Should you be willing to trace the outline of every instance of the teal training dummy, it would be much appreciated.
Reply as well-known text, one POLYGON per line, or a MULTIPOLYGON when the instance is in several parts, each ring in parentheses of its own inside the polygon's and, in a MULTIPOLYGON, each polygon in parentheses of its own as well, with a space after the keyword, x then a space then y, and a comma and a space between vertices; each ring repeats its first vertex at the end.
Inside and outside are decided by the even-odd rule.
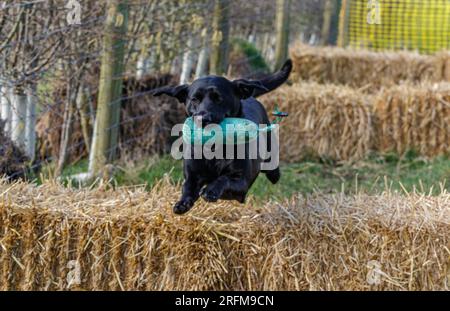
POLYGON ((277 109, 272 113, 277 118, 269 125, 259 125, 250 120, 241 118, 226 118, 219 124, 206 126, 205 128, 199 127, 194 121, 192 117, 187 118, 183 126, 183 139, 185 143, 196 144, 216 143, 229 144, 240 144, 247 143, 257 138, 262 133, 266 133, 275 130, 283 117, 287 117, 288 113, 281 112, 277 109))

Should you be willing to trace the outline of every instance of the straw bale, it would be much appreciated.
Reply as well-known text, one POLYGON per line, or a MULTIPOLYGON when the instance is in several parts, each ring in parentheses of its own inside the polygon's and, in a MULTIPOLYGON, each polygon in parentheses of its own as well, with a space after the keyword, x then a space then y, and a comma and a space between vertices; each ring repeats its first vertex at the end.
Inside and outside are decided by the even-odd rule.
POLYGON ((298 44, 291 49, 291 55, 294 65, 292 80, 297 82, 301 80, 348 85, 357 88, 362 88, 369 92, 377 91, 381 87, 387 87, 404 82, 413 83, 427 81, 433 82, 450 81, 449 69, 450 53, 439 53, 435 55, 422 55, 412 52, 373 52, 332 47, 314 47, 298 44))
POLYGON ((405 195, 390 193, 370 196, 363 194, 351 196, 314 193, 307 197, 298 196, 283 202, 271 202, 258 206, 251 202, 244 206, 223 202, 215 204, 198 203, 191 213, 182 217, 172 215, 171 207, 180 190, 163 181, 149 192, 139 188, 80 190, 67 188, 54 184, 35 186, 24 183, 0 183, 0 289, 5 290, 23 289, 30 290, 62 290, 71 289, 94 290, 376 290, 447 290, 450 265, 450 196, 446 193, 433 197, 416 194, 405 195), (79 270, 80 283, 67 284, 79 270))
POLYGON ((371 97, 348 87, 329 85, 322 85, 315 83, 301 83, 290 86, 285 86, 261 99, 269 111, 273 110, 276 105, 282 111, 289 112, 289 117, 283 120, 280 127, 280 156, 282 160, 292 162, 301 160, 306 156, 315 156, 337 160, 345 160, 350 161, 363 158, 370 152, 372 143, 372 119, 370 105, 371 97))
POLYGON ((395 152, 402 154, 409 150, 414 150, 422 155, 430 157, 445 154, 450 154, 450 83, 430 84, 428 83, 414 86, 412 85, 407 86, 403 85, 393 87, 388 89, 382 90, 377 94, 373 107, 374 119, 374 129, 376 140, 376 144, 375 149, 381 152, 395 152))
POLYGON ((289 117, 282 121, 280 128, 280 158, 288 162, 295 162, 311 156, 340 161, 352 161, 364 158, 372 151, 383 153, 392 152, 402 155, 406 152, 413 150, 422 156, 431 157, 450 154, 450 83, 445 82, 437 83, 404 84, 382 89, 373 94, 343 86, 317 84, 313 82, 303 82, 289 86, 285 86, 261 99, 270 112, 276 105, 281 110, 289 113, 289 117))

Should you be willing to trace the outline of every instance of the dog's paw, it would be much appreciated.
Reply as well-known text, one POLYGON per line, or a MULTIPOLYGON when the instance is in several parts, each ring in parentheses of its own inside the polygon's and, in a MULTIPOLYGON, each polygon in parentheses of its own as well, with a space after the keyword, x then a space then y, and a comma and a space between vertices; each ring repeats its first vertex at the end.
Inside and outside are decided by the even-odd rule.
POLYGON ((178 202, 177 202, 173 208, 173 212, 176 214, 180 215, 184 214, 190 210, 193 206, 193 203, 190 201, 183 200, 178 202))
POLYGON ((203 189, 202 190, 200 193, 201 196, 205 201, 210 202, 217 202, 219 199, 221 194, 217 191, 215 189, 211 189, 207 187, 203 189))

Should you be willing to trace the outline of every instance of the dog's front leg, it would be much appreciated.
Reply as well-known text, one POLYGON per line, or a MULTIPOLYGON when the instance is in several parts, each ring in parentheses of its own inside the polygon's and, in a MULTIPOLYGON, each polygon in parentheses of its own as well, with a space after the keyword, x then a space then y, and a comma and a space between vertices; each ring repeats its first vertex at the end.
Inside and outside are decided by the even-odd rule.
POLYGON ((243 203, 246 194, 249 188, 248 182, 244 179, 240 178, 236 178, 225 176, 220 176, 215 180, 203 189, 200 194, 206 201, 211 202, 215 202, 219 200, 226 193, 235 193, 235 199, 243 203))
POLYGON ((198 200, 200 191, 201 185, 198 179, 192 174, 188 174, 182 188, 182 196, 180 200, 176 203, 173 209, 174 213, 179 214, 183 214, 189 211, 193 207, 194 203, 198 200))

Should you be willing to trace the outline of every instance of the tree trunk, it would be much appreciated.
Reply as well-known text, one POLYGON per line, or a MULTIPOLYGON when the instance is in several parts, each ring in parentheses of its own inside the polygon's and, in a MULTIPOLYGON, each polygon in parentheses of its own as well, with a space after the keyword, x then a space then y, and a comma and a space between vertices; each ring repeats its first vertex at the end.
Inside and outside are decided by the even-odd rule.
POLYGON ((226 73, 228 65, 229 40, 230 26, 229 18, 230 12, 230 0, 215 0, 214 14, 213 19, 213 34, 212 45, 210 69, 211 74, 217 75, 221 75, 226 73))
POLYGON ((205 44, 201 50, 199 54, 196 71, 195 76, 196 79, 200 78, 207 75, 208 64, 209 56, 209 49, 207 45, 205 44))
POLYGON ((170 69, 163 70, 165 71, 163 72, 168 72, 172 75, 176 75, 179 74, 180 70, 180 62, 179 58, 181 57, 175 57, 172 61, 168 62, 166 66, 170 69))
POLYGON ((14 143, 23 151, 25 151, 26 116, 27 108, 27 96, 23 92, 23 90, 18 90, 16 89, 12 95, 12 102, 11 133, 11 138, 14 143))
POLYGON ((73 94, 73 90, 70 85, 73 82, 70 82, 67 88, 67 94, 68 94, 65 105, 63 117, 63 123, 61 131, 60 145, 57 166, 55 170, 55 176, 60 176, 62 173, 67 161, 69 154, 71 131, 72 133, 73 113, 73 98, 77 95, 73 94))
POLYGON ((347 38, 348 22, 349 16, 350 0, 342 0, 341 3, 341 8, 339 18, 339 28, 338 41, 337 43, 339 47, 345 47, 347 44, 347 38))
POLYGON ((139 53, 137 61, 136 76, 137 79, 141 79, 146 75, 149 73, 149 66, 151 61, 149 55, 149 49, 150 49, 149 45, 148 40, 142 40, 142 46, 139 53))
POLYGON ((309 40, 308 44, 311 45, 316 45, 317 40, 316 33, 312 33, 309 40))
POLYGON ((251 30, 248 36, 248 38, 247 38, 250 43, 256 46, 256 36, 257 32, 256 29, 256 25, 254 24, 251 28, 251 30))
POLYGON ((139 56, 138 57, 136 73, 136 77, 137 79, 141 79, 145 76, 146 72, 146 65, 147 55, 141 52, 139 56))
POLYGON ((77 97, 76 101, 77 109, 79 115, 81 128, 86 149, 88 153, 90 152, 91 142, 91 138, 90 140, 91 135, 89 111, 88 100, 88 90, 81 84, 79 88, 77 97))
POLYGON ((180 84, 187 84, 190 79, 194 63, 194 55, 193 48, 194 50, 195 39, 192 37, 190 37, 187 44, 186 51, 183 56, 182 72, 181 73, 180 80, 180 84))
POLYGON ((333 11, 333 1, 331 0, 326 0, 324 7, 323 18, 323 22, 322 27, 320 44, 323 46, 328 44, 330 35, 331 20, 333 11))
POLYGON ((262 43, 262 51, 265 59, 270 61, 271 53, 271 49, 272 49, 270 40, 271 34, 267 32, 265 34, 264 32, 262 43))
POLYGON ((279 69, 284 63, 288 57, 289 36, 290 18, 290 0, 277 0, 276 23, 276 40, 275 63, 275 70, 279 69))
POLYGON ((210 33, 208 29, 204 29, 201 36, 202 38, 202 47, 198 57, 196 70, 195 73, 195 79, 197 79, 207 75, 209 56, 210 51, 209 47, 210 33))
POLYGON ((26 122, 26 131, 25 135, 26 135, 25 139, 26 151, 25 149, 26 154, 32 162, 35 158, 36 144, 36 131, 35 131, 37 115, 36 112, 36 105, 37 101, 36 94, 36 86, 31 86, 27 93, 27 99, 26 122))
POLYGON ((3 120, 4 124, 4 131, 5 135, 9 135, 10 134, 11 126, 11 119, 12 115, 11 104, 11 95, 10 88, 6 86, 2 86, 0 90, 0 106, 1 119, 3 120))
POLYGON ((155 70, 156 66, 156 52, 154 48, 151 48, 149 52, 149 54, 150 54, 145 63, 145 69, 147 74, 152 72, 155 70))
POLYGON ((90 172, 96 176, 101 173, 105 165, 115 157, 117 145, 120 116, 120 111, 122 92, 122 77, 124 68, 125 37, 127 29, 128 19, 128 0, 112 0, 108 2, 108 14, 105 27, 105 33, 103 41, 103 48, 98 103, 94 133, 93 146, 92 144, 89 168, 90 172))

